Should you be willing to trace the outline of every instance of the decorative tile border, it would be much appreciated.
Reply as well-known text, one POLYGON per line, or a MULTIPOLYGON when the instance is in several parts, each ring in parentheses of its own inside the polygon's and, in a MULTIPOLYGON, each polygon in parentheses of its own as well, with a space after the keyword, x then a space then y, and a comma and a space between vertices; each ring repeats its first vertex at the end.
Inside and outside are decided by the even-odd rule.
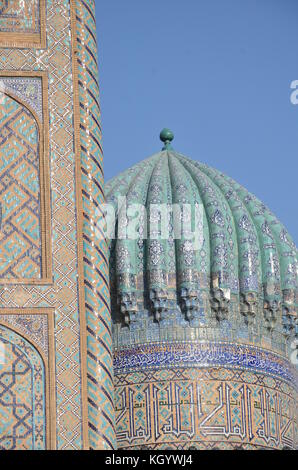
POLYGON ((115 352, 114 357, 114 368, 115 374, 119 374, 150 369, 192 367, 197 368, 204 368, 218 366, 227 368, 248 370, 280 378, 292 383, 297 379, 293 368, 289 362, 283 357, 271 352, 253 346, 228 343, 196 343, 186 342, 182 343, 176 342, 171 343, 152 343, 148 345, 138 345, 130 349, 126 348, 115 352))

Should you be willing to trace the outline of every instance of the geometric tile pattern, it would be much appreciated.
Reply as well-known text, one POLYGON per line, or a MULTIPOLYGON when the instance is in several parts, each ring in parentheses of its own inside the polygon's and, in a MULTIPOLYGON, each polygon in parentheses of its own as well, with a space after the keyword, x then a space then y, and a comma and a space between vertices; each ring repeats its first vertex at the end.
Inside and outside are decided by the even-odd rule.
POLYGON ((104 201, 103 188, 102 152, 98 79, 95 9, 95 0, 76 1, 78 74, 79 82, 81 164, 82 182, 83 224, 84 274, 87 330, 87 369, 89 432, 89 446, 94 449, 115 449, 114 409, 113 378, 111 371, 113 370, 111 327, 110 298, 108 279, 107 245, 100 235, 101 228, 98 224, 98 220, 103 220, 102 205, 104 201))
POLYGON ((1 210, 0 225, 0 279, 37 279, 41 277, 41 244, 40 221, 39 150, 39 135, 37 123, 29 110, 9 96, 4 94, 1 99, 0 110, 0 203, 1 210))
POLYGON ((3 326, 0 326, 0 340, 1 348, 4 353, 0 365, 0 449, 5 450, 44 450, 46 446, 45 394, 45 373, 42 358, 34 347, 22 337, 16 333, 3 326))
POLYGON ((191 448, 206 449, 231 449, 240 447, 250 449, 262 448, 267 449, 281 449, 286 446, 295 449, 297 432, 295 392, 290 385, 279 379, 244 370, 228 370, 220 368, 197 369, 187 368, 179 369, 149 370, 119 375, 115 377, 116 393, 116 407, 117 441, 119 448, 130 449, 187 449, 191 448))

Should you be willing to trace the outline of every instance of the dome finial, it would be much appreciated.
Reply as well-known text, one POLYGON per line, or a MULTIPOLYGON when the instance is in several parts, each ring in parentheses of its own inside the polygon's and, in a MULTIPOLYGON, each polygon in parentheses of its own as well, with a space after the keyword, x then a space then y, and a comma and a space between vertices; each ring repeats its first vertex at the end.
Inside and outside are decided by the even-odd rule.
POLYGON ((174 134, 173 133, 170 129, 166 128, 165 128, 161 131, 160 135, 160 139, 164 144, 164 146, 162 150, 172 150, 171 142, 172 142, 174 138, 174 134))

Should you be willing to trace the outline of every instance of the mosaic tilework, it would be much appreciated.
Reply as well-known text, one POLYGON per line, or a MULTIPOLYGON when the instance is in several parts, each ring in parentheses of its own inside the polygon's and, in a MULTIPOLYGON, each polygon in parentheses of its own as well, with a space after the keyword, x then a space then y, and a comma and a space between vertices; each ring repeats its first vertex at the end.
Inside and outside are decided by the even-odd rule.
POLYGON ((88 334, 87 345, 88 389, 89 445, 93 449, 115 449, 113 386, 113 375, 110 300, 108 276, 107 246, 105 241, 99 240, 95 232, 99 218, 104 216, 99 205, 104 202, 103 187, 102 152, 100 118, 97 58, 95 15, 95 0, 76 1, 78 65, 80 109, 81 113, 80 126, 81 150, 81 164, 83 193, 83 234, 85 285, 85 294, 88 334))
POLYGON ((41 244, 40 221, 40 184, 39 149, 39 130, 36 122, 29 110, 4 93, 1 100, 0 111, 0 204, 1 211, 0 220, 0 279, 37 279, 41 277, 41 244))
POLYGON ((0 364, 0 449, 11 450, 42 450, 46 448, 45 396, 45 377, 43 361, 35 348, 22 337, 1 325, 0 328, 0 340, 2 352, 2 360, 0 364))
POLYGON ((295 449, 297 432, 295 417, 295 396, 292 387, 282 380, 244 370, 228 370, 220 368, 198 369, 189 368, 165 369, 156 371, 150 370, 117 375, 115 379, 116 391, 116 410, 117 440, 119 448, 132 449, 186 449, 193 448, 208 449, 216 448, 227 449, 241 446, 245 448, 271 448, 280 449, 287 446, 295 449))

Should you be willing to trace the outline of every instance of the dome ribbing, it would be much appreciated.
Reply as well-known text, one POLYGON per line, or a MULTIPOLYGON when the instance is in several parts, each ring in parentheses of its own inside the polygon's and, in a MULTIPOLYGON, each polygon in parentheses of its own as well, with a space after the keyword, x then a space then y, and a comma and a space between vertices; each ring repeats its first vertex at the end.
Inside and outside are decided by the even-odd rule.
POLYGON ((295 313, 295 298, 297 287, 297 250, 289 234, 267 207, 240 185, 222 173, 201 163, 192 160, 172 150, 165 150, 134 166, 111 180, 106 186, 107 202, 114 205, 118 215, 115 240, 110 244, 112 294, 114 294, 114 317, 128 325, 139 319, 137 313, 144 310, 156 321, 169 325, 175 324, 174 315, 168 313, 176 307, 179 326, 199 326, 204 324, 201 308, 209 309, 218 321, 229 321, 234 303, 246 324, 252 323, 256 315, 263 316, 259 319, 269 332, 275 327, 285 334, 293 332, 295 313), (129 216, 120 217, 118 197, 126 197, 126 208, 141 203, 146 209, 145 215, 139 214, 136 239, 117 239, 118 234, 129 221, 129 216), (181 236, 176 237, 173 212, 178 210, 183 223, 189 217, 192 230, 196 235, 195 244, 181 223, 181 236), (168 233, 168 238, 163 238, 161 223, 168 233), (170 209, 163 213, 164 208, 170 209))

